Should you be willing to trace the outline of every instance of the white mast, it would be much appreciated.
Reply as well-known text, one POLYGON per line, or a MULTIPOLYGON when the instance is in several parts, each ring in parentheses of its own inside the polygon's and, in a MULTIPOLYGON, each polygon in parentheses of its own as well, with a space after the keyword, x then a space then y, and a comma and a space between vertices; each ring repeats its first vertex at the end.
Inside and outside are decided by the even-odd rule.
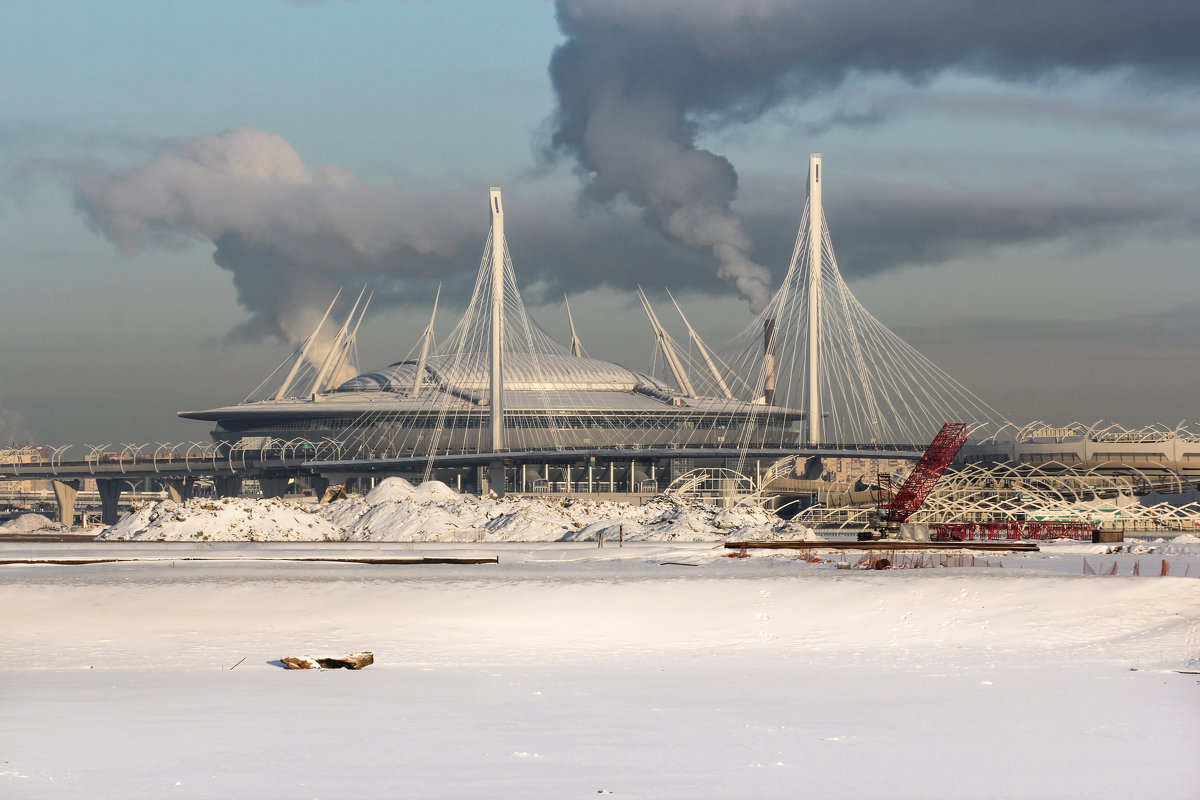
POLYGON ((490 415, 491 451, 497 453, 504 449, 503 357, 504 289, 504 273, 506 248, 500 187, 491 187, 490 192, 490 205, 492 225, 491 267, 492 273, 490 343, 490 415))
POLYGON ((349 327, 358 309, 359 304, 366 290, 365 285, 353 307, 347 319, 335 337, 326 356, 321 365, 317 375, 310 387, 309 393, 314 395, 322 390, 323 386, 340 354, 341 347, 349 331, 349 327))
POLYGON ((373 296, 373 290, 367 297, 362 309, 359 313, 357 321, 349 334, 342 343, 339 356, 331 368, 324 385, 319 388, 318 392, 325 392, 335 387, 338 374, 346 362, 351 350, 355 344, 358 330, 361 325, 373 296))
POLYGON ((668 289, 667 293, 684 323, 691 338, 720 388, 725 398, 734 399, 732 394, 716 366, 707 348, 690 324, 676 300, 668 289))
POLYGON ((809 259, 808 312, 808 385, 809 393, 807 414, 808 420, 808 431, 807 444, 812 447, 821 443, 820 393, 819 389, 821 322, 822 260, 824 221, 820 178, 821 166, 821 155, 813 152, 810 156, 808 183, 809 199, 809 222, 808 239, 809 259))
POLYGON ((574 357, 580 358, 584 356, 582 345, 577 335, 567 295, 563 295, 571 333, 571 350, 574 357))
POLYGON ((287 376, 277 392, 272 399, 277 401, 284 398, 301 366, 306 362, 308 354, 320 331, 333 308, 340 294, 341 289, 339 287, 334 299, 321 319, 306 340, 297 358, 293 364, 287 376))
POLYGON ((684 368, 678 357, 671 338, 659 321, 644 291, 639 285, 638 293, 668 367, 672 374, 683 395, 690 397, 695 397, 696 393, 684 368))
POLYGON ((434 329, 434 324, 438 303, 440 296, 441 283, 439 283, 429 323, 423 335, 422 348, 411 390, 411 396, 415 398, 419 393, 427 360, 434 329))

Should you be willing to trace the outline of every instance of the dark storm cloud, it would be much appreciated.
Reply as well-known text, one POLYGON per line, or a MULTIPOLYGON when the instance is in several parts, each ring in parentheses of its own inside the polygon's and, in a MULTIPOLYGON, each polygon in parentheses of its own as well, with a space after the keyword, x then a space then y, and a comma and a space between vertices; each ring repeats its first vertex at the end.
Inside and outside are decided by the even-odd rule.
POLYGON ((810 136, 817 136, 839 128, 867 128, 918 115, 939 115, 953 119, 969 119, 973 121, 1035 120, 1040 124, 1111 128, 1162 135, 1191 134, 1200 130, 1200 112, 1192 108, 1149 101, 1145 98, 1128 98, 1120 104, 1104 104, 1012 90, 1005 92, 977 92, 913 88, 889 91, 845 89, 839 92, 837 108, 819 113, 807 108, 801 113, 784 113, 787 126, 810 136))
POLYGON ((1189 134, 1200 130, 1200 113, 1193 109, 1148 102, 1143 98, 1128 100, 1120 104, 1102 105, 1061 98, 1011 94, 952 92, 927 92, 911 91, 885 99, 871 110, 878 119, 894 117, 911 110, 943 113, 961 118, 1000 118, 1036 120, 1041 123, 1060 123, 1069 125, 1114 127, 1157 134, 1189 134))
POLYGON ((896 332, 927 355, 937 353, 959 378, 970 374, 972 388, 1007 411, 1012 419, 1042 419, 1058 425, 1076 419, 1087 423, 1108 419, 1128 426, 1197 421, 1194 400, 1195 376, 1200 369, 1200 353, 1194 344, 1200 340, 1200 307, 1193 303, 1136 315, 1123 315, 1118 307, 1104 305, 1086 319, 1065 319, 1042 315, 1014 320, 1011 315, 991 316, 974 313, 967 319, 945 318, 897 327, 896 332))
MULTIPOLYGON (((1132 235, 1165 239, 1193 235, 1200 226, 1200 207, 1188 185, 1166 188, 1126 187, 1119 193, 1114 185, 1096 186, 1087 180, 1067 181, 1052 188, 1032 182, 980 189, 961 185, 951 186, 849 179, 837 181, 836 191, 828 191, 824 200, 840 269, 848 277, 865 277, 899 267, 938 264, 952 259, 987 254, 1004 246, 1066 241, 1079 248, 1099 247, 1132 235)), ((805 188, 802 178, 748 174, 743 197, 733 208, 744 216, 765 260, 785 270, 792 251, 805 188)))
POLYGON ((1079 342, 1081 352, 1074 357, 1127 361, 1165 360, 1191 362, 1184 375, 1195 375, 1194 365, 1200 362, 1195 345, 1200 339, 1200 305, 1193 303, 1159 310, 1154 313, 1126 315, 1113 314, 1107 309, 1089 319, 1072 320, 1041 317, 1021 320, 1020 326, 1014 326, 1011 317, 972 317, 972 325, 978 327, 969 334, 981 342, 988 337, 1008 343, 1022 343, 1036 346, 1050 343, 1079 342), (1090 345, 1099 341, 1105 345, 1097 349, 1090 345))
POLYGON ((29 443, 35 440, 29 426, 22 413, 12 408, 6 407, 5 395, 0 394, 0 448, 12 445, 29 443))
MULTIPOLYGON (((701 129, 752 120, 786 99, 806 99, 836 88, 854 74, 892 74, 919 86, 945 70, 960 69, 1020 82, 1054 78, 1066 72, 1135 71, 1165 84, 1196 82, 1200 58, 1193 31, 1200 29, 1200 4, 1189 2, 995 2, 991 0, 809 0, 746 0, 734 3, 723 0, 557 0, 558 21, 567 41, 556 50, 549 67, 558 102, 547 151, 571 157, 586 180, 586 195, 603 203, 621 195, 645 210, 657 227, 684 244, 711 253, 721 276, 731 279, 756 307, 769 290, 769 274, 750 259, 753 243, 731 206, 738 191, 738 177, 730 161, 695 145, 701 129)), ((844 112, 812 126, 876 123, 887 109, 844 112)))

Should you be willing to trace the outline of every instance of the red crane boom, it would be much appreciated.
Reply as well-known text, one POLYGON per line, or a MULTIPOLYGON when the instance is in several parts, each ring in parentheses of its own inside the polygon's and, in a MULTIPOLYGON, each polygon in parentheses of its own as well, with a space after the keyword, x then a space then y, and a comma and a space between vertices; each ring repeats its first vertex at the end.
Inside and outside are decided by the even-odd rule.
POLYGON ((879 474, 879 497, 881 511, 886 511, 886 521, 890 523, 903 523, 922 505, 941 476, 960 450, 967 438, 965 423, 946 423, 928 447, 906 480, 893 495, 890 475, 879 474))

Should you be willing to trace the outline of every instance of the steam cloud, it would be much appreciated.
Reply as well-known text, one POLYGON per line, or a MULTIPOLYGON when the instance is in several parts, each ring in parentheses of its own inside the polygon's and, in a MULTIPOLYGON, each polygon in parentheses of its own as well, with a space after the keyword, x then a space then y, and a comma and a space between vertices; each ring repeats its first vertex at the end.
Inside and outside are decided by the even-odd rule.
POLYGON ((219 134, 169 142, 144 164, 118 171, 97 163, 64 166, 78 208, 88 223, 125 252, 149 246, 178 249, 199 241, 215 245, 214 262, 232 273, 239 300, 253 314, 242 330, 249 335, 273 334, 294 343, 306 336, 341 283, 353 287, 378 274, 429 276, 443 269, 468 235, 480 239, 480 203, 460 193, 422 194, 372 186, 339 167, 309 168, 286 138, 245 126, 219 134))
POLYGON ((1200 27, 1200 5, 1180 0, 1143 4, 1120 0, 1093 0, 1087 4, 995 2, 991 0, 919 0, 902 4, 886 0, 741 0, 556 0, 559 26, 569 39, 555 51, 549 67, 558 102, 549 149, 574 159, 586 180, 586 194, 603 203, 621 194, 646 211, 663 231, 689 246, 709 249, 718 262, 720 276, 731 279, 753 307, 762 307, 770 293, 770 273, 749 259, 752 246, 740 218, 730 209, 738 188, 737 174, 728 160, 696 146, 701 125, 749 122, 789 97, 803 99, 836 87, 854 72, 896 74, 917 85, 948 69, 959 68, 1014 80, 1036 79, 1063 69, 1094 72, 1123 67, 1142 70, 1167 80, 1180 71, 1194 77, 1200 58, 1192 33, 1200 27))

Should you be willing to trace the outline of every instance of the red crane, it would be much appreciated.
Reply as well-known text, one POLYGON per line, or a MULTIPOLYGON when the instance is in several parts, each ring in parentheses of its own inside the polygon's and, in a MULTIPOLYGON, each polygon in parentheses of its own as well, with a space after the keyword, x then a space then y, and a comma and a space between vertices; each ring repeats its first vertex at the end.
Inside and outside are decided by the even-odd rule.
POLYGON ((924 502, 943 473, 955 457, 967 438, 965 423, 946 423, 931 443, 898 491, 894 492, 890 475, 883 473, 878 474, 880 515, 882 521, 895 525, 906 521, 924 502))

